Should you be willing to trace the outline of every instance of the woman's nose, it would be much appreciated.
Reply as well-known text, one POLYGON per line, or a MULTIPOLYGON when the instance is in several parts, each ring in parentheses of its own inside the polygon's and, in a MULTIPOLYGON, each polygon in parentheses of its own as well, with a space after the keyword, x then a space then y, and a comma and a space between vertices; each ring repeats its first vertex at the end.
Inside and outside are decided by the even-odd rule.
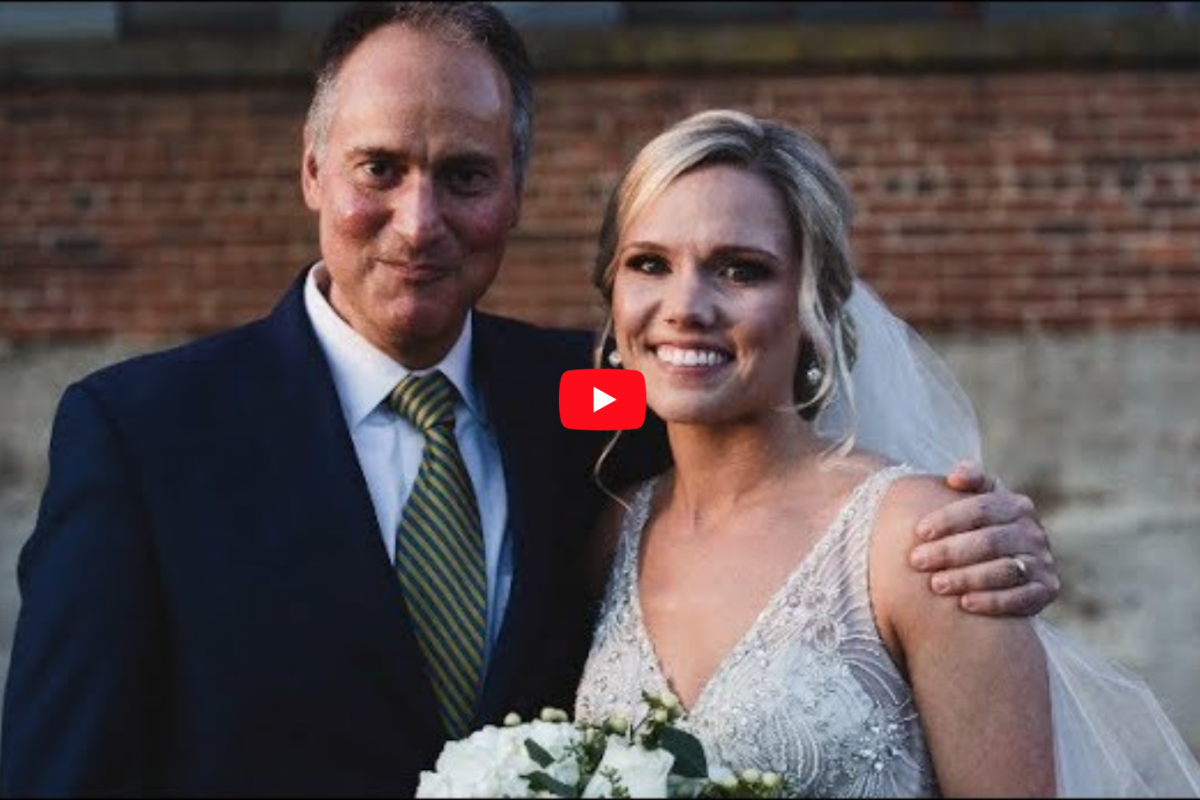
POLYGON ((669 280, 662 308, 665 322, 684 327, 709 327, 716 321, 716 299, 714 290, 698 270, 686 269, 674 273, 669 280))

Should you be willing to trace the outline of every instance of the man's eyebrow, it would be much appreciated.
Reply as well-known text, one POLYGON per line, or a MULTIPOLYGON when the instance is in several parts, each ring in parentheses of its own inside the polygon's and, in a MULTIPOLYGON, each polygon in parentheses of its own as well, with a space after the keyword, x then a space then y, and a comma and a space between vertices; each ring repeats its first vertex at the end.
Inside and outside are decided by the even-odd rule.
POLYGON ((465 150, 446 154, 438 159, 438 163, 445 164, 475 166, 491 165, 497 162, 495 156, 489 153, 471 150, 465 150))
MULTIPOLYGON (((467 166, 488 166, 496 163, 497 159, 491 154, 486 152, 473 150, 463 150, 444 154, 437 159, 437 163, 442 165, 467 166)), ((405 156, 404 150, 378 145, 359 145, 349 148, 348 153, 349 158, 378 158, 401 159, 405 156)))
POLYGON ((361 145, 350 148, 349 153, 352 156, 367 157, 396 157, 400 155, 399 151, 376 145, 361 145))

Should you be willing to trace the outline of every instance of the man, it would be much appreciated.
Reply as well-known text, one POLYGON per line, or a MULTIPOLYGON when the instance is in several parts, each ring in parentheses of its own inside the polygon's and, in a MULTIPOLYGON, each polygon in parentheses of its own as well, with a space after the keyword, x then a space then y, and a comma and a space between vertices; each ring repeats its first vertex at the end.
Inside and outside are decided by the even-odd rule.
MULTIPOLYGON (((61 401, 51 445, 51 473, 36 530, 21 557, 22 606, 7 689, 0 788, 10 794, 405 795, 447 740, 513 710, 529 716, 545 704, 569 705, 588 642, 592 608, 584 574, 585 539, 602 501, 590 474, 603 440, 562 429, 555 405, 558 379, 588 359, 588 335, 542 330, 472 311, 498 271, 508 233, 518 220, 530 125, 529 65, 518 35, 487 5, 371 4, 350 10, 331 30, 306 130, 302 177, 305 200, 319 218, 322 260, 304 271, 269 318, 188 346, 106 369, 72 386, 61 401)), ((993 529, 936 543, 930 564, 972 564, 947 573, 954 590, 1010 587, 1017 572, 1037 579, 1006 593, 982 595, 987 610, 999 613, 1040 608, 1057 590, 1044 539, 1022 497, 998 492, 945 509, 941 530, 993 529)), ((653 454, 624 453, 629 480, 663 466, 653 454)))

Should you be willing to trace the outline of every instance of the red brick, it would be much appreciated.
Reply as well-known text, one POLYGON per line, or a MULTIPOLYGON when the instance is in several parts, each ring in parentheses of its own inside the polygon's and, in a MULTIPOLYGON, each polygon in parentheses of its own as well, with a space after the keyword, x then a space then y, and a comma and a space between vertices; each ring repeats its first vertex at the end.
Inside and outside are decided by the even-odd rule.
MULTIPOLYGON (((709 104, 727 104, 801 125, 826 144, 845 170, 861 211, 853 233, 863 271, 901 311, 923 326, 964 327, 1200 325, 1200 203, 1200 73, 1125 70, 964 75, 594 75, 546 76, 540 88, 536 148, 523 219, 487 308, 553 324, 595 324, 601 312, 587 278, 603 205, 626 160, 661 127, 709 104)), ((314 221, 302 204, 297 178, 301 120, 307 100, 300 88, 214 86, 177 92, 111 90, 8 93, 0 97, 0 174, 0 338, 123 334, 177 336, 244 321, 267 311, 301 266, 316 256, 314 221)))

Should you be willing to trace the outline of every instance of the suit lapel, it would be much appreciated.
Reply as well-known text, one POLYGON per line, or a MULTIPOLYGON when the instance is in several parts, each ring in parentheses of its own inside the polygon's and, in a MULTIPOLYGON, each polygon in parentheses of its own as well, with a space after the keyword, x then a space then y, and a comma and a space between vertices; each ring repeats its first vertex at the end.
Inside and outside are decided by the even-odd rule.
POLYGON ((304 504, 304 551, 315 563, 303 567, 333 572, 333 589, 318 599, 334 607, 321 612, 332 615, 334 626, 344 626, 345 646, 376 654, 370 675, 347 676, 347 680, 375 680, 382 673, 382 683, 393 688, 409 724, 428 726, 431 735, 442 736, 436 707, 398 581, 386 555, 370 495, 346 425, 336 387, 304 306, 302 277, 293 286, 265 324, 276 370, 263 381, 275 396, 269 405, 276 411, 267 422, 281 462, 289 466, 288 502, 304 504))
POLYGON ((508 331, 478 312, 475 316, 473 370, 487 404, 489 421, 496 435, 503 462, 508 502, 508 535, 512 537, 514 571, 512 587, 500 637, 493 652, 477 723, 494 720, 510 709, 506 704, 523 663, 535 650, 536 618, 546 599, 542 590, 545 576, 554 566, 546 563, 548 550, 540 542, 552 526, 546 518, 551 505, 546 494, 555 483, 550 472, 557 460, 547 449, 555 439, 544 434, 548 421, 557 425, 556 388, 531 366, 532 353, 520 353, 520 343, 507 340, 508 331))

